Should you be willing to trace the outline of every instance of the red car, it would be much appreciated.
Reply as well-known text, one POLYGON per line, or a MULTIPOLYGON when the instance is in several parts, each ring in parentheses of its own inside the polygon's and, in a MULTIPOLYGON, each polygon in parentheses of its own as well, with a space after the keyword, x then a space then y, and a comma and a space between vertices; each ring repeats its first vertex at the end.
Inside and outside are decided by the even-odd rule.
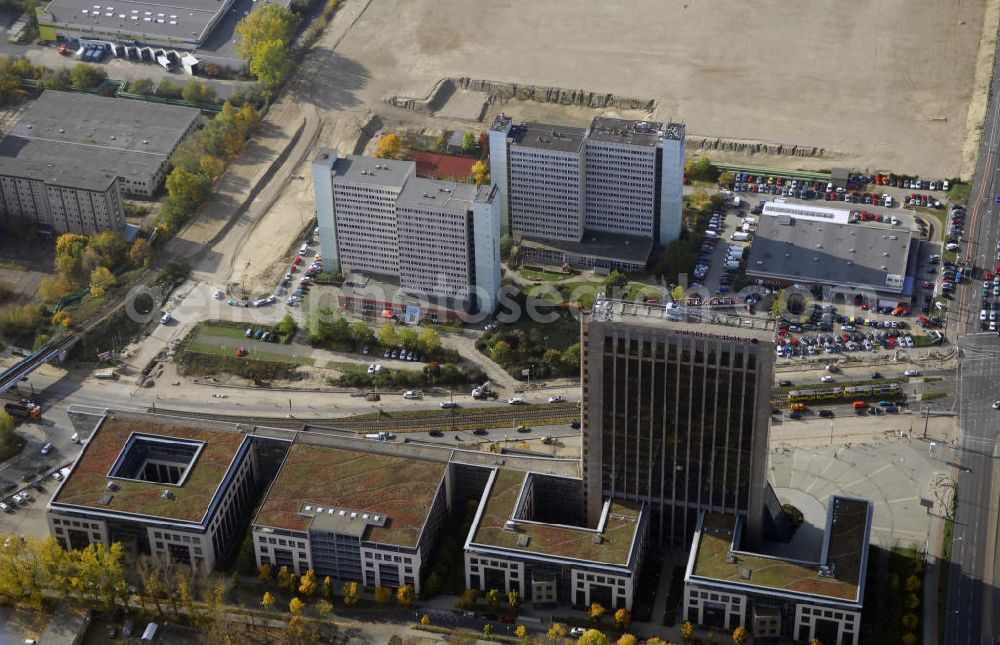
POLYGON ((935 288, 935 284, 932 282, 928 282, 926 281, 921 283, 922 288, 931 290, 935 288))
POLYGON ((297 256, 293 261, 294 266, 295 265, 299 265, 302 263, 302 259, 301 256, 297 256))

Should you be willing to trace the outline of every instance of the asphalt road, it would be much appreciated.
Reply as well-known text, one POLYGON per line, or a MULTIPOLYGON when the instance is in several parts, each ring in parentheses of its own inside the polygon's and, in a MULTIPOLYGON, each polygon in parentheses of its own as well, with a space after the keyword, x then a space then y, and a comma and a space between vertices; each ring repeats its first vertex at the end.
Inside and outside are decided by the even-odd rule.
POLYGON ((954 537, 948 594, 948 611, 945 626, 945 642, 957 645, 1000 643, 1000 595, 995 587, 1000 580, 1000 558, 996 509, 999 503, 994 484, 1000 476, 997 442, 1000 412, 991 408, 992 401, 1000 397, 1000 340, 996 335, 979 331, 980 290, 984 272, 994 266, 998 239, 1000 235, 1000 204, 994 203, 994 195, 1000 194, 1000 169, 998 162, 1000 147, 1000 65, 995 65, 990 99, 977 168, 967 209, 969 225, 966 245, 959 256, 977 267, 974 280, 964 285, 959 296, 956 326, 962 351, 959 368, 960 462, 954 537))

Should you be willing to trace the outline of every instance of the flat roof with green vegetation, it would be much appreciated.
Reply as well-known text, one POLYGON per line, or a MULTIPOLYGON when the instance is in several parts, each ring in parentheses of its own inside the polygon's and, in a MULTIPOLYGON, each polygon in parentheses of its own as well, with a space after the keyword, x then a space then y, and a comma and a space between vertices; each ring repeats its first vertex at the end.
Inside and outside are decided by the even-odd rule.
MULTIPOLYGON (((737 552, 731 563, 729 556, 732 551, 733 534, 736 518, 730 515, 710 514, 705 516, 703 526, 698 540, 692 576, 785 591, 829 597, 840 600, 855 601, 858 597, 858 566, 852 572, 839 569, 837 578, 826 578, 819 576, 819 564, 809 564, 741 552, 737 552), (744 570, 750 574, 748 579, 743 576, 744 570)), ((852 540, 835 548, 842 550, 852 550, 858 554, 857 561, 861 560, 858 540, 852 540)))
POLYGON ((251 439, 239 433, 169 423, 150 418, 117 418, 109 416, 104 419, 89 441, 52 503, 86 507, 107 512, 118 512, 166 518, 186 522, 201 522, 243 443, 251 439), (109 478, 108 474, 133 433, 203 442, 203 446, 179 486, 130 479, 109 478), (107 490, 108 479, 113 479, 119 487, 115 490, 107 490), (166 499, 161 495, 166 487, 174 494, 166 499))
POLYGON ((371 526, 364 540, 407 547, 415 547, 447 467, 447 463, 301 444, 297 443, 292 446, 259 511, 253 524, 303 532, 307 532, 313 517, 299 513, 304 504, 384 514, 387 519, 384 526, 371 526))
POLYGON ((509 470, 498 470, 471 543, 486 546, 491 546, 534 554, 581 560, 620 566, 629 566, 633 543, 640 524, 640 504, 633 502, 613 500, 600 543, 594 541, 595 529, 522 521, 514 518, 516 505, 528 473, 509 470), (507 520, 514 520, 517 525, 516 531, 506 530, 507 520))

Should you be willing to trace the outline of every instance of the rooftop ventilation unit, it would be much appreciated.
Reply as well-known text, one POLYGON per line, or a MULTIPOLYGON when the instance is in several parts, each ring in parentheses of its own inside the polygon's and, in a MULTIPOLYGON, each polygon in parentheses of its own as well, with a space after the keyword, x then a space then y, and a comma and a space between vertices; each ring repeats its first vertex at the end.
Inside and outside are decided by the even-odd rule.
POLYGON ((506 531, 513 532, 517 530, 517 526, 518 526, 516 522, 512 520, 508 520, 505 522, 504 529, 506 531))
POLYGON ((106 489, 111 491, 115 491, 119 489, 119 485, 114 481, 109 480, 106 484, 106 489))
POLYGON ((168 489, 164 489, 160 495, 161 498, 167 500, 173 500, 175 497, 172 491, 168 489))

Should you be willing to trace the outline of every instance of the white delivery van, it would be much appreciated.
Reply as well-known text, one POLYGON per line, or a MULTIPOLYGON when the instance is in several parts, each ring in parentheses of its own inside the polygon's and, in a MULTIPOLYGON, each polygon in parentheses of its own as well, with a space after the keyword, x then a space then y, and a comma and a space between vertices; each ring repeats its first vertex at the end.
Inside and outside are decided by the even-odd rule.
POLYGON ((750 241, 750 234, 746 232, 739 231, 732 234, 731 239, 735 241, 750 241))

